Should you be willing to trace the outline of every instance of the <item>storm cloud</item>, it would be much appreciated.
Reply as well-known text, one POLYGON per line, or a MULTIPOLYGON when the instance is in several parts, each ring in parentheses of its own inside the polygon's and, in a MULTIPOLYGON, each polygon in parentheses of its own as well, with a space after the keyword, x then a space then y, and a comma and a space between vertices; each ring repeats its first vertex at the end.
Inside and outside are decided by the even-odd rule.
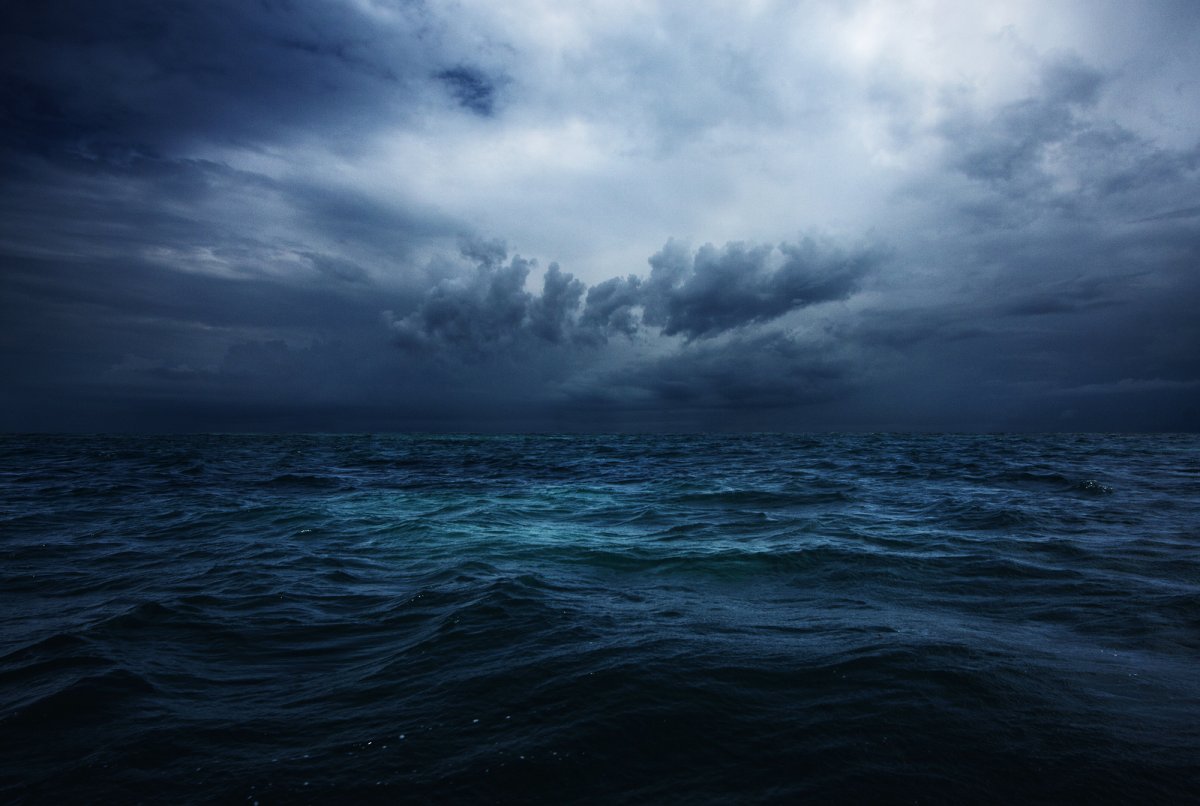
POLYGON ((5 430, 187 430, 1194 429, 1200 427, 1200 92, 1199 19, 1189 4, 1056 3, 1052 7, 959 3, 802 3, 787 5, 572 4, 331 0, 316 3, 130 2, 109 6, 72 2, 7 5, 0 15, 0 427, 5 430))
POLYGON ((504 246, 497 241, 487 244, 472 243, 463 247, 463 255, 479 261, 472 271, 442 279, 429 289, 416 310, 400 319, 388 311, 389 322, 400 345, 408 347, 438 347, 470 357, 482 357, 499 350, 512 349, 533 339, 555 345, 567 338, 584 290, 583 284, 553 262, 544 273, 542 293, 537 297, 525 290, 526 280, 537 262, 516 256, 508 260, 504 246))
POLYGON ((649 259, 651 273, 644 287, 645 323, 660 326, 666 335, 681 334, 689 338, 711 336, 735 328, 770 321, 798 308, 848 297, 877 258, 867 253, 847 254, 833 248, 822 249, 810 238, 796 244, 783 243, 777 247, 730 243, 720 250, 708 243, 693 254, 673 241, 649 259))
POLYGON ((477 263, 473 270, 439 280, 412 313, 402 318, 388 317, 400 343, 409 346, 438 346, 478 356, 536 338, 552 344, 572 343, 598 345, 617 333, 632 338, 648 326, 665 336, 683 335, 686 339, 705 338, 775 320, 792 311, 823 302, 847 299, 856 289, 860 280, 881 258, 867 249, 848 251, 831 244, 820 246, 810 238, 794 244, 752 246, 739 242, 719 248, 707 243, 695 251, 674 240, 648 259, 650 273, 645 281, 635 275, 607 279, 590 288, 553 262, 546 270, 540 296, 524 290, 535 261, 515 256, 509 259, 502 241, 470 241, 461 247, 462 256, 477 263))

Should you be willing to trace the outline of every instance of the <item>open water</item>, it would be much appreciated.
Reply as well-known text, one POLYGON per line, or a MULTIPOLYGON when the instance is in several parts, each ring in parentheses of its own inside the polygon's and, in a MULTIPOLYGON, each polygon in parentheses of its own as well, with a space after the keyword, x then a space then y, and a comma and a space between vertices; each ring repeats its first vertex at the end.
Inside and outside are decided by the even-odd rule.
POLYGON ((987 802, 1196 802, 1200 797, 1200 436, 799 436, 374 436, 0 437, 0 800, 11 802, 331 803, 336 802, 522 803, 987 802))

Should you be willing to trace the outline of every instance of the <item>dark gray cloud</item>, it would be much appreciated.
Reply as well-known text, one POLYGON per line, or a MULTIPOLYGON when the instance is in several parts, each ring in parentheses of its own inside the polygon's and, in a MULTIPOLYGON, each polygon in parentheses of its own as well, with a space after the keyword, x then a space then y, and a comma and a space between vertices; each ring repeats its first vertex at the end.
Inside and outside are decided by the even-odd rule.
POLYGON ((1049 104, 1073 104, 1081 106, 1091 106, 1097 102, 1105 80, 1104 75, 1098 70, 1084 63, 1077 55, 1069 54, 1052 60, 1042 68, 1040 77, 1041 93, 1049 104))
POLYGON ((462 107, 482 117, 490 117, 495 111, 497 88, 496 82, 480 69, 468 66, 456 66, 456 67, 438 72, 435 77, 441 81, 462 107))
POLYGON ((567 338, 571 329, 575 322, 575 315, 586 286, 570 274, 562 271, 557 263, 551 263, 544 276, 542 295, 529 304, 529 322, 532 333, 545 341, 556 344, 561 343, 567 338))
POLYGON ((441 279, 428 291, 416 310, 400 318, 390 311, 387 319, 399 343, 407 347, 442 349, 470 360, 525 346, 532 340, 558 345, 569 337, 584 290, 581 282, 552 262, 544 274, 542 293, 536 297, 525 290, 526 279, 537 262, 514 256, 509 260, 503 242, 472 239, 461 247, 463 256, 477 263, 472 270, 441 279))
POLYGON ((719 249, 708 243, 694 253, 674 241, 650 258, 651 274, 643 289, 646 324, 660 326, 666 335, 680 334, 689 339, 703 338, 748 325, 771 321, 793 310, 823 302, 845 299, 855 290, 863 276, 880 261, 880 254, 864 249, 851 252, 807 238, 796 244, 784 243, 777 247, 731 243, 719 249))
POLYGON ((1193 184, 1200 171, 1200 141, 1182 149, 1164 147, 1096 112, 1111 78, 1071 56, 1063 56, 1042 66, 1037 92, 991 111, 987 118, 953 100, 939 129, 947 144, 947 165, 965 176, 984 184, 993 196, 971 199, 963 209, 986 225, 1022 226, 1038 217, 1060 211, 1078 217, 1131 216, 1132 211, 1145 209, 1148 205, 1178 202, 1181 209, 1195 197, 1193 184))
POLYGON ((1144 223, 1174 219, 1184 219, 1196 217, 1200 217, 1200 206, 1196 206, 1175 210, 1171 210, 1166 212, 1143 218, 1138 219, 1133 223, 1144 223))
POLYGON ((38 151, 68 148, 95 158, 118 159, 127 152, 160 155, 201 139, 223 142, 270 142, 307 135, 313 127, 351 140, 363 131, 362 123, 405 113, 417 92, 424 49, 420 37, 424 15, 419 4, 398 5, 410 31, 403 44, 384 37, 370 19, 339 3, 296 4, 283 2, 248 3, 232 1, 160 3, 138 0, 100 7, 85 0, 66 0, 57 3, 9 3, 4 11, 0 68, 6 93, 4 129, 8 140, 38 151))
POLYGON ((525 330, 532 296, 523 289, 531 263, 517 256, 510 263, 496 266, 481 265, 473 275, 443 280, 431 289, 416 312, 392 323, 400 343, 408 345, 435 344, 444 345, 471 355, 511 346, 525 330))
POLYGON ((718 248, 708 244, 695 251, 673 240, 649 259, 650 275, 645 281, 634 275, 610 278, 590 288, 552 262, 543 276, 543 292, 537 297, 525 290, 526 280, 537 262, 516 256, 509 259, 503 242, 470 239, 461 246, 461 254, 476 264, 473 270, 443 278, 429 290, 417 310, 401 317, 390 313, 390 322, 401 343, 411 347, 439 347, 477 357, 524 344, 532 338, 552 344, 600 345, 617 333, 631 338, 647 325, 666 335, 705 338, 769 321, 820 302, 844 299, 852 294, 861 278, 879 262, 881 251, 847 250, 832 243, 820 244, 809 237, 797 244, 751 246, 740 242, 718 248))
POLYGON ((778 331, 689 344, 678 351, 589 380, 572 391, 580 402, 722 412, 728 415, 741 410, 752 412, 778 408, 793 409, 832 399, 844 392, 854 370, 838 356, 835 347, 826 343, 805 343, 778 331))
POLYGON ((625 277, 614 277, 588 288, 586 306, 581 320, 586 333, 602 340, 607 333, 619 333, 631 337, 638 331, 640 320, 639 311, 643 304, 643 283, 637 275, 629 275, 625 277))
POLYGON ((1121 280, 1128 282, 1130 278, 1079 277, 1072 280, 1049 284, 1048 287, 1036 288, 1024 293, 1015 294, 1002 308, 1005 312, 1015 316, 1037 316, 1078 313, 1104 307, 1120 305, 1122 301, 1121 292, 1121 280))
POLYGON ((943 125, 943 133, 957 152, 951 164, 967 176, 1018 192, 1026 192, 1043 177, 1042 162, 1047 148, 1081 136, 1095 136, 1079 118, 1079 111, 1095 103, 1103 87, 1104 77, 1075 58, 1065 58, 1045 66, 1041 72, 1040 92, 1024 99, 1004 105, 993 113, 989 119, 981 121, 965 110, 960 110, 943 125))
POLYGON ((367 281, 368 275, 365 269, 351 261, 334 256, 311 252, 302 252, 302 256, 308 259, 320 273, 332 279, 340 281, 354 283, 367 281))

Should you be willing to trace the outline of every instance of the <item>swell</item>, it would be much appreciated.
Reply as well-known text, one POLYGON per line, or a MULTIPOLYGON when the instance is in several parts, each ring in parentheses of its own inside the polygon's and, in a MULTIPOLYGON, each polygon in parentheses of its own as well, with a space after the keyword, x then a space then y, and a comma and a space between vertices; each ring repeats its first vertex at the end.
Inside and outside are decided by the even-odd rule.
POLYGON ((700 802, 886 799, 901 791, 932 801, 1186 800, 1196 791, 1200 712, 1192 668, 1200 642, 1199 446, 1195 437, 829 435, 717 437, 364 437, 0 438, 0 795, 11 801, 274 801, 700 802))

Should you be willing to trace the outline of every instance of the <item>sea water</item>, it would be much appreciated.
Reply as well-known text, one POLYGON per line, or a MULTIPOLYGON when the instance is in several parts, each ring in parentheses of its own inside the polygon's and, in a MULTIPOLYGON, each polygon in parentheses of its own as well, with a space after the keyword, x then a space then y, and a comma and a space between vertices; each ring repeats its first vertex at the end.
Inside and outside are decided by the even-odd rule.
POLYGON ((11 802, 307 802, 568 803, 1195 801, 1200 797, 1200 437, 1079 435, 421 436, 0 437, 0 799, 11 802))

